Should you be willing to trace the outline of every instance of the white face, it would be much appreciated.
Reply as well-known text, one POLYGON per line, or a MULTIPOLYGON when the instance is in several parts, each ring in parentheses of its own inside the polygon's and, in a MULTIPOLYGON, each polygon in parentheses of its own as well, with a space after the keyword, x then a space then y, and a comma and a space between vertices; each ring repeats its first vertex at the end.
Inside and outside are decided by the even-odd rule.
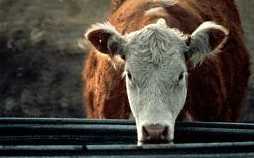
POLYGON ((177 31, 167 28, 160 28, 155 25, 150 25, 150 26, 136 32, 130 34, 126 37, 128 41, 125 47, 126 60, 125 71, 127 92, 131 109, 137 125, 138 140, 140 144, 144 143, 165 142, 169 142, 173 140, 174 132, 174 126, 176 118, 184 105, 187 93, 187 70, 185 62, 184 53, 187 49, 185 42, 181 38, 177 31), (163 140, 160 140, 160 133, 155 134, 159 138, 151 138, 150 142, 146 133, 144 137, 144 128, 151 125, 160 126, 167 128, 163 136, 163 140))
POLYGON ((86 37, 93 45, 99 51, 106 54, 125 56, 125 71, 127 92, 132 112, 136 121, 139 144, 148 143, 168 143, 172 141, 174 136, 174 127, 176 118, 182 109, 186 100, 187 90, 187 73, 186 60, 190 61, 194 66, 201 63, 209 54, 218 52, 227 40, 229 32, 224 27, 213 22, 204 22, 190 35, 184 35, 179 31, 173 28, 169 28, 164 19, 159 19, 156 23, 150 24, 142 29, 123 36, 110 24, 99 24, 95 25, 86 33, 86 37), (220 42, 218 46, 211 50, 209 42, 209 31, 219 31, 225 34, 224 39, 220 42))

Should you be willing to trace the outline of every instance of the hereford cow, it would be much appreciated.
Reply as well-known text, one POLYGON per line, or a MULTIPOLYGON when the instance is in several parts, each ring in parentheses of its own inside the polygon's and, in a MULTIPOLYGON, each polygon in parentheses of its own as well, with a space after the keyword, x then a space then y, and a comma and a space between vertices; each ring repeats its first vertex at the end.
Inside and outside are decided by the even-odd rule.
POLYGON ((167 143, 173 141, 174 126, 176 118, 180 120, 221 121, 237 121, 246 89, 249 75, 249 56, 243 41, 243 32, 237 10, 233 0, 120 0, 114 0, 114 10, 107 23, 93 25, 86 33, 86 37, 94 47, 88 55, 83 75, 86 84, 84 90, 85 94, 87 115, 90 118, 128 118, 130 114, 129 105, 136 122, 139 143, 167 143))

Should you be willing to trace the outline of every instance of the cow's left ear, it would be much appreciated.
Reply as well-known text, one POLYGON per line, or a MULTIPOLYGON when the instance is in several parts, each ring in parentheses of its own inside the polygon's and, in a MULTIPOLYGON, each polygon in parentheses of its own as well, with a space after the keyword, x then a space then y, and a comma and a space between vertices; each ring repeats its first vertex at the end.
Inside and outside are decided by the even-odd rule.
POLYGON ((98 50, 103 53, 111 55, 119 54, 120 55, 125 55, 122 53, 124 53, 123 49, 126 42, 124 38, 122 36, 111 24, 107 23, 103 24, 98 24, 94 25, 89 29, 88 30, 85 35, 86 39, 89 40, 92 45, 98 50))
POLYGON ((186 40, 186 44, 189 46, 189 50, 184 54, 187 61, 188 60, 189 60, 195 65, 202 62, 207 56, 214 54, 220 50, 224 45, 226 42, 228 38, 229 32, 226 28, 213 22, 208 21, 203 23, 189 36, 190 37, 186 40), (222 38, 217 38, 215 39, 219 41, 215 41, 209 42, 212 40, 211 38, 210 33, 216 33, 222 38), (210 44, 212 43, 213 45, 210 44))

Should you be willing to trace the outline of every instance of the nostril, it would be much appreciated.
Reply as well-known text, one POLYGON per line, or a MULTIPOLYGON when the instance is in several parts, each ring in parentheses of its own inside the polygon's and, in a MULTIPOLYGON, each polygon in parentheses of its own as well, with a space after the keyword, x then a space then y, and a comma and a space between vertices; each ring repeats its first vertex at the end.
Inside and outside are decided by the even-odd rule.
POLYGON ((169 133, 169 127, 167 126, 165 126, 157 124, 153 124, 151 125, 147 125, 142 127, 142 141, 145 143, 160 143, 167 142, 169 138, 168 139, 169 133))
POLYGON ((161 135, 161 139, 163 139, 163 140, 168 138, 169 134, 169 127, 167 126, 165 126, 161 135))
POLYGON ((143 138, 147 139, 145 140, 151 139, 151 135, 150 137, 148 130, 147 132, 147 128, 143 126, 142 128, 142 132, 143 138))

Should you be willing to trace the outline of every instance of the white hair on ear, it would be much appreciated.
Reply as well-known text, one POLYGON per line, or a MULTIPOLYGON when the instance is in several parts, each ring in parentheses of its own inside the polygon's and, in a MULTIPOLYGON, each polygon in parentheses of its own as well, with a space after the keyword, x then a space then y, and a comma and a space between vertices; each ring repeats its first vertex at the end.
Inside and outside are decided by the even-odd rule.
POLYGON ((221 25, 219 25, 214 22, 210 21, 205 21, 207 22, 203 22, 192 34, 192 36, 194 36, 198 33, 203 32, 205 32, 211 29, 214 29, 219 30, 225 33, 226 37, 229 33, 229 32, 226 28, 221 25))
POLYGON ((201 64, 204 60, 205 58, 210 56, 215 55, 222 49, 228 38, 229 32, 226 28, 211 21, 207 21, 203 23, 191 34, 191 41, 192 41, 190 46, 193 51, 192 53, 191 59, 194 65, 199 64, 197 63, 201 64), (220 41, 219 45, 212 50, 211 49, 209 46, 209 36, 208 32, 212 30, 217 30, 223 32, 225 36, 221 42, 220 41))
POLYGON ((208 21, 203 23, 192 33, 191 37, 193 37, 201 33, 202 35, 205 32, 207 32, 212 29, 222 31, 225 35, 225 36, 218 46, 214 49, 212 49, 214 50, 210 53, 213 54, 217 52, 221 49, 222 49, 222 48, 226 42, 228 38, 229 33, 228 28, 227 30, 224 26, 216 24, 217 23, 210 21, 208 21))
POLYGON ((110 33, 121 36, 121 35, 116 29, 110 22, 104 22, 106 23, 101 23, 93 24, 86 32, 84 36, 85 36, 87 40, 88 38, 89 33, 90 33, 97 30, 103 30, 108 33, 110 33))

